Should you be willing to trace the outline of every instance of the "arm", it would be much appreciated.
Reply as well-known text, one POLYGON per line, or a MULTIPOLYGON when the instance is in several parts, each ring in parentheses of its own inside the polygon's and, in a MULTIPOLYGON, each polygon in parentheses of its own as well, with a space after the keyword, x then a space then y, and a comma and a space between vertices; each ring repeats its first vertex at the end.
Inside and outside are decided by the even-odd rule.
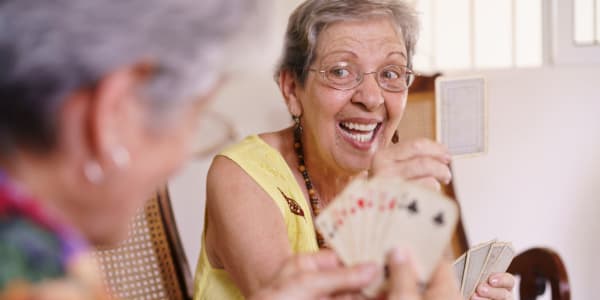
POLYGON ((213 267, 225 269, 245 296, 252 294, 261 286, 271 279, 287 258, 291 256, 292 252, 289 246, 286 227, 280 210, 267 193, 234 162, 223 156, 217 156, 212 164, 207 177, 206 232, 206 247, 209 258, 213 267))

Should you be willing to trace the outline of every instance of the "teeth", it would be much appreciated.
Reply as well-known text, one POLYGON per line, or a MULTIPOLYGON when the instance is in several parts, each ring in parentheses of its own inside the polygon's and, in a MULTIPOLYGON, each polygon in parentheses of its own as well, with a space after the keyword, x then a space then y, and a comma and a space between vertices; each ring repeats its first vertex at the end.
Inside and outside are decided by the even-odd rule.
POLYGON ((374 132, 375 131, 371 131, 369 132, 364 134, 360 134, 350 133, 346 131, 342 131, 345 135, 356 141, 364 143, 369 141, 373 138, 374 132))
POLYGON ((343 122, 342 124, 343 126, 352 130, 365 131, 372 131, 377 127, 377 123, 369 124, 361 124, 349 122, 343 122))

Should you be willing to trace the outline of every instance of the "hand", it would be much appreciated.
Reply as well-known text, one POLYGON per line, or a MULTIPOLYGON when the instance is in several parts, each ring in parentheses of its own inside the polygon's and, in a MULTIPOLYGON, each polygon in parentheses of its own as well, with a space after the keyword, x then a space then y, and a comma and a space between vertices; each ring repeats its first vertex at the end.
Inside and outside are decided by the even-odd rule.
POLYGON ((374 278, 377 271, 376 266, 372 264, 360 265, 348 268, 342 266, 334 253, 330 251, 321 251, 315 254, 295 256, 285 262, 283 267, 273 281, 268 286, 263 288, 257 293, 253 295, 250 299, 330 299, 337 294, 357 292, 362 288, 367 286, 374 278))
POLYGON ((472 300, 483 300, 487 299, 492 300, 510 300, 514 299, 512 292, 515 285, 515 281, 514 276, 508 273, 495 273, 488 278, 487 282, 483 282, 479 284, 476 290, 476 293, 472 296, 472 300))
POLYGON ((448 166, 450 162, 451 158, 446 147, 429 139, 422 138, 411 140, 403 141, 397 144, 391 144, 387 147, 383 148, 376 153, 373 159, 370 174, 374 176, 398 176, 408 181, 416 182, 436 190, 440 190, 440 183, 447 184, 451 181, 451 174, 448 166))
POLYGON ((412 261, 410 256, 395 248, 388 256, 388 264, 390 272, 390 288, 388 298, 390 300, 462 300, 450 263, 444 259, 440 262, 427 287, 423 292, 418 285, 418 278, 412 261))

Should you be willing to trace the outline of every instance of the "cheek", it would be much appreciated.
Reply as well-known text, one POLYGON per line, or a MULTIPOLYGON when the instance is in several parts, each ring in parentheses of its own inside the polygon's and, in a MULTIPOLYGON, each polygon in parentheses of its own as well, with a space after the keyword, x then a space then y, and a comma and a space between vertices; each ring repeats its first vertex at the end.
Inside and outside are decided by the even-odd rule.
POLYGON ((401 119, 404 113, 406 106, 407 96, 406 92, 401 95, 394 95, 388 99, 391 101, 386 101, 386 109, 388 113, 388 117, 393 126, 398 126, 401 119))

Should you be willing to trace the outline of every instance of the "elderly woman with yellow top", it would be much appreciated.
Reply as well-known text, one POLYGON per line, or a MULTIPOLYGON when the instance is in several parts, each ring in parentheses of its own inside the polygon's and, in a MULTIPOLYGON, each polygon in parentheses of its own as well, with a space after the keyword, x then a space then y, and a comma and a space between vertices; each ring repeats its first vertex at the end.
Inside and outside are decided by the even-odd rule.
MULTIPOLYGON (((412 7, 400 1, 386 0, 309 0, 298 6, 290 17, 285 39, 283 55, 275 76, 285 102, 295 124, 282 130, 251 136, 224 151, 214 159, 207 178, 206 222, 203 246, 196 276, 197 299, 232 299, 251 294, 272 276, 282 262, 293 254, 316 251, 324 245, 313 225, 314 218, 353 179, 371 174, 391 174, 437 189, 451 180, 449 168, 450 156, 445 147, 427 139, 396 141, 395 133, 404 112, 409 87, 414 77, 411 67, 418 27, 416 14, 412 7)), ((475 297, 494 299, 512 299, 513 277, 508 274, 495 274, 479 287, 475 297)))

